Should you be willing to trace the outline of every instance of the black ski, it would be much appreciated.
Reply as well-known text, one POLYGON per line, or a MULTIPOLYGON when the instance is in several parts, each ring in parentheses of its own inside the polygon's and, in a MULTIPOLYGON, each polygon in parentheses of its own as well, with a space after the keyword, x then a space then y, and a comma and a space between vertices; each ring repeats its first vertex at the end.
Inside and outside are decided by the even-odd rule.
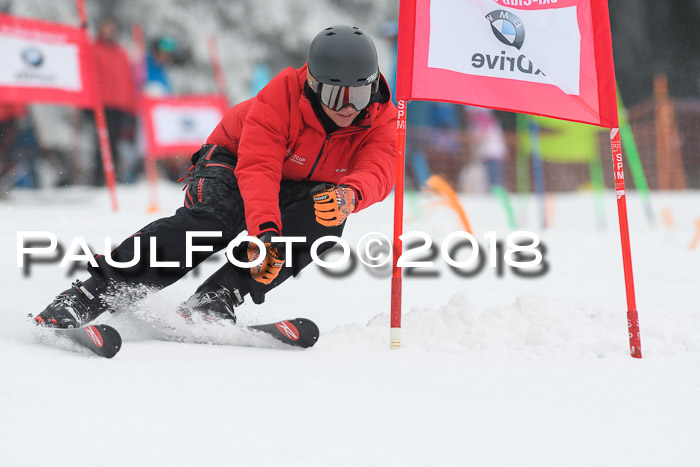
POLYGON ((96 354, 106 358, 112 358, 118 353, 122 345, 122 340, 120 334, 111 326, 99 324, 101 325, 89 325, 84 327, 67 329, 51 328, 45 330, 55 333, 55 335, 65 338, 83 347, 87 348, 96 354))
POLYGON ((319 328, 313 321, 303 318, 295 318, 297 319, 286 320, 268 324, 246 326, 247 329, 265 333, 286 344, 299 347, 306 348, 312 347, 317 341, 319 336, 319 328))
MULTIPOLYGON (((40 330, 59 336, 90 350, 96 354, 106 358, 112 358, 118 353, 122 345, 122 340, 118 331, 109 325, 90 325, 80 328, 63 329, 57 328, 46 328, 40 330)), ((264 333, 287 345, 304 348, 312 347, 317 342, 319 335, 319 329, 313 321, 303 318, 296 318, 267 324, 244 326, 239 327, 257 333, 264 333)))

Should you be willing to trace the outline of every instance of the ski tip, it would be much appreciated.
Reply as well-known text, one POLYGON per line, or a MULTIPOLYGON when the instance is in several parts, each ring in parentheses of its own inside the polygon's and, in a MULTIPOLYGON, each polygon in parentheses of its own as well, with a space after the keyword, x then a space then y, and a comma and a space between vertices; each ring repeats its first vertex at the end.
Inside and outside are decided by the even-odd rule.
POLYGON ((41 341, 51 344, 51 340, 46 340, 42 337, 50 334, 71 341, 81 347, 85 348, 102 357, 110 359, 114 357, 120 350, 122 346, 122 339, 117 330, 110 326, 102 324, 91 324, 83 327, 73 328, 61 328, 44 325, 38 326, 41 330, 38 336, 41 341))
POLYGON ((122 344, 122 339, 117 330, 110 326, 101 324, 99 325, 89 325, 82 328, 96 347, 92 351, 106 358, 112 358, 120 351, 122 344))
POLYGON ((304 318, 296 318, 294 319, 285 320, 270 324, 259 325, 251 326, 250 328, 267 333, 276 339, 286 344, 297 347, 306 348, 312 347, 317 341, 320 333, 317 325, 311 320, 304 318))
POLYGON ((293 346, 304 348, 311 348, 317 341, 320 333, 318 326, 311 320, 304 318, 295 318, 295 319, 280 321, 274 324, 274 331, 273 336, 279 340, 293 346))
POLYGON ((300 342, 299 346, 305 348, 309 348, 315 345, 320 335, 320 331, 317 325, 312 321, 308 319, 304 318, 297 318, 293 320, 294 323, 300 331, 300 342))

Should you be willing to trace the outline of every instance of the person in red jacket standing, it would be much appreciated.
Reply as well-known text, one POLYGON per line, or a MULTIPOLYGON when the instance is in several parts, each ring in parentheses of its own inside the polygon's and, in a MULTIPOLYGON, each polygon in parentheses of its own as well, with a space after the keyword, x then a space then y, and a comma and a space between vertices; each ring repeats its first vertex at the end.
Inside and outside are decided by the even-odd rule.
MULTIPOLYGON (((111 149, 117 177, 120 182, 124 179, 119 141, 128 132, 133 132, 136 110, 136 94, 133 74, 128 55, 124 49, 117 41, 117 24, 110 18, 104 18, 99 22, 94 48, 98 87, 105 110, 105 114, 111 149)), ((97 186, 104 185, 104 175, 99 141, 96 137, 95 144, 94 163, 92 169, 92 183, 97 186)))
MULTIPOLYGON (((243 262, 265 257, 260 265, 244 269, 229 262, 208 278, 178 310, 187 317, 194 313, 236 321, 234 309, 249 295, 254 303, 262 303, 266 293, 311 263, 311 244, 325 235, 341 236, 347 216, 386 198, 392 189, 395 166, 397 108, 392 104, 387 82, 379 72, 376 50, 370 37, 354 26, 332 26, 320 32, 310 44, 308 62, 299 69, 288 68, 279 73, 256 97, 231 107, 200 150, 193 155, 183 206, 173 216, 152 222, 127 239, 111 253, 112 261, 128 262, 140 251, 141 262, 125 269, 112 266, 100 255, 88 267, 91 277, 84 282, 77 281, 34 319, 41 324, 62 327, 80 327, 111 307, 106 299, 113 289, 143 285, 158 289, 171 285, 216 251, 223 249, 244 230, 261 241, 247 242, 232 250, 233 257, 243 262), (197 238, 195 251, 187 251, 188 233, 207 231, 211 236, 197 238), (176 262, 178 266, 153 268, 146 264, 153 254, 160 261, 176 262), (305 237, 305 241, 287 249, 289 237, 305 237), (152 238, 158 248, 151 252, 152 238)), ((319 253, 332 246, 325 242, 319 249, 319 253)))

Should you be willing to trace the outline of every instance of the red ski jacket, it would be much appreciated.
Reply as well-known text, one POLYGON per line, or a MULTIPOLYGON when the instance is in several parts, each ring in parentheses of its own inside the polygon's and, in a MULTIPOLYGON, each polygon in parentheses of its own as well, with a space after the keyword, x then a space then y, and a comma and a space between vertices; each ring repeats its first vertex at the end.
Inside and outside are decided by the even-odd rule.
POLYGON ((299 69, 287 68, 277 75, 255 97, 231 107, 206 142, 222 146, 237 156, 236 175, 245 207, 248 235, 257 235, 270 228, 270 222, 282 230, 278 195, 281 180, 306 180, 350 185, 357 193, 356 212, 386 198, 393 188, 395 168, 397 110, 391 101, 371 104, 367 110, 367 117, 346 128, 341 128, 327 135, 303 90, 307 74, 306 65, 299 69))
POLYGON ((128 56, 124 49, 118 44, 97 40, 94 44, 97 79, 103 103, 106 108, 118 109, 132 114, 136 114, 136 94, 133 76, 128 56))

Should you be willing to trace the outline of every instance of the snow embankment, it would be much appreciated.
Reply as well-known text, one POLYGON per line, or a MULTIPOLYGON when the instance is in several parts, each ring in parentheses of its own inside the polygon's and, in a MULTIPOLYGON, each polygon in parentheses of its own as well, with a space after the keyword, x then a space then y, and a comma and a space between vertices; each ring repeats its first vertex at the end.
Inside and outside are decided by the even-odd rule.
MULTIPOLYGON (((486 355, 495 357, 572 356, 616 357, 628 353, 628 340, 626 332, 626 310, 607 305, 594 304, 587 301, 572 302, 540 295, 519 295, 511 305, 488 306, 482 309, 475 305, 466 292, 454 294, 448 303, 438 308, 414 308, 402 317, 403 348, 446 353, 486 355)), ((685 352, 700 352, 700 316, 682 311, 663 313, 646 310, 640 315, 644 356, 675 355, 685 352)), ((389 313, 381 313, 364 325, 354 324, 340 326, 323 336, 318 345, 322 348, 363 345, 388 347, 389 335, 389 313)))

